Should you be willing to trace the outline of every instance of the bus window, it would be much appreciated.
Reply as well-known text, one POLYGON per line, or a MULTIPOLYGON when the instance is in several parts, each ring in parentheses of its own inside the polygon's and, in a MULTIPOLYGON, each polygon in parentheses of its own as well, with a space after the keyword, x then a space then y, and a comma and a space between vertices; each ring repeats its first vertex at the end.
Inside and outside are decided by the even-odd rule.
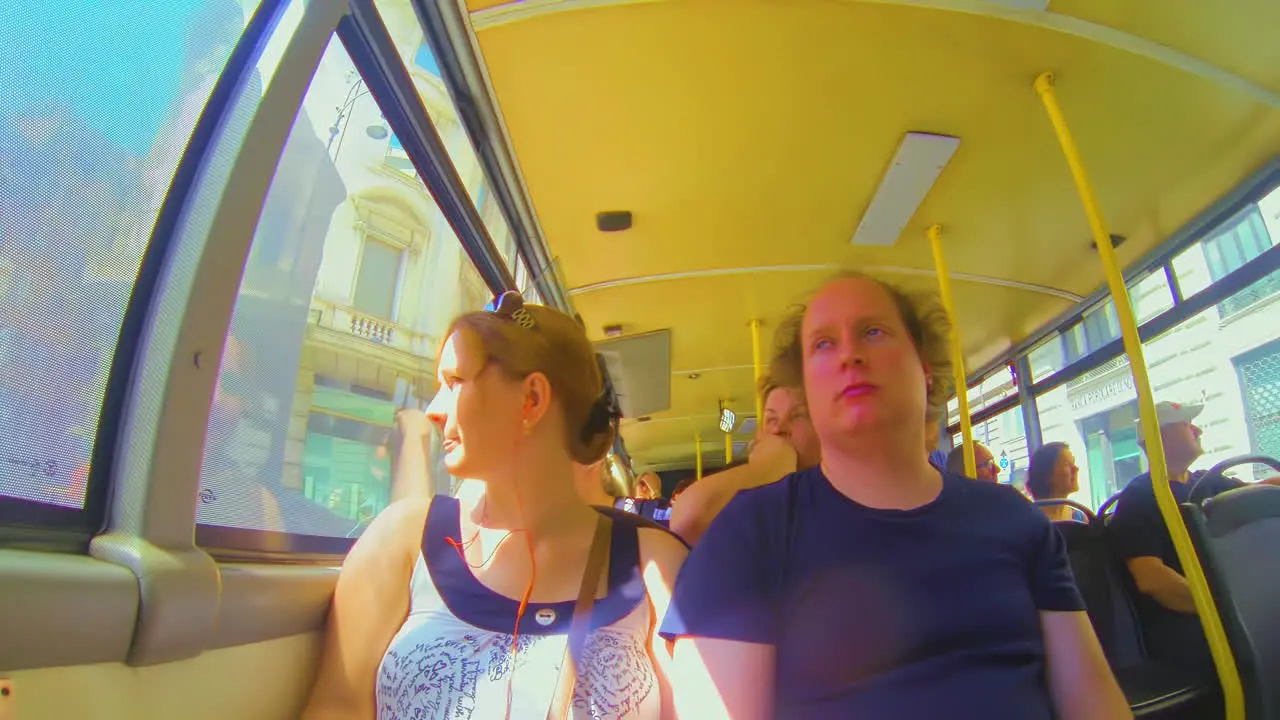
POLYGON ((194 127, 256 3, 227 0, 174 0, 147 6, 145 23, 125 11, 104 11, 91 3, 47 3, 6 11, 0 30, 0 79, 6 92, 0 114, 0 371, 0 519, 29 524, 79 517, 84 504, 108 379, 118 347, 132 346, 134 338, 120 338, 122 321, 161 208, 194 127))
POLYGON ((447 149, 451 160, 478 211, 491 238, 509 268, 516 266, 515 238, 480 163, 479 158, 464 127, 459 113, 448 91, 434 53, 425 37, 410 0, 375 0, 374 6, 388 29, 398 52, 409 70, 419 94, 430 107, 430 114, 447 149))
POLYGON ((199 542, 215 548, 261 548, 263 531, 338 540, 315 546, 339 552, 399 493, 451 491, 449 477, 434 477, 432 487, 406 489, 395 486, 395 415, 401 407, 423 408, 434 392, 435 355, 448 322, 458 313, 481 308, 491 295, 422 182, 397 162, 397 144, 363 78, 340 41, 334 37, 320 61, 283 150, 257 228, 237 298, 208 427, 198 507, 199 542))

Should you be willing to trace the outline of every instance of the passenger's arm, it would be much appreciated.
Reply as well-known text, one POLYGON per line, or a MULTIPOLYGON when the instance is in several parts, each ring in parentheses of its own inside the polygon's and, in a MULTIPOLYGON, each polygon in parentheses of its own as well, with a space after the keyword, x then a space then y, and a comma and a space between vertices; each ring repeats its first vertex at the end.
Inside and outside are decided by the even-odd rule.
POLYGON ((355 544, 344 563, 338 581, 325 632, 318 675, 301 720, 375 720, 375 686, 377 670, 387 647, 408 614, 410 577, 430 498, 415 498, 391 504, 379 515, 355 544))
POLYGON ((785 519, 785 492, 776 485, 743 493, 730 501, 689 556, 682 569, 660 634, 675 641, 673 678, 679 679, 674 689, 676 707, 680 720, 769 718, 773 715, 774 651, 777 622, 776 598, 779 569, 783 561, 777 540, 784 531, 779 522, 785 519))
POLYGON ((775 649, 773 645, 712 638, 681 637, 675 644, 675 671, 682 680, 675 700, 680 720, 702 719, 713 720, 764 720, 774 715, 773 689, 775 674, 775 649))
POLYGON ((1040 620, 1045 649, 1048 683, 1057 717, 1063 720, 1119 720, 1133 717, 1132 712, 1109 667, 1086 613, 1082 611, 1070 612, 1040 611, 1040 620))
POLYGON ((691 545, 696 544, 719 513, 739 491, 774 482, 797 470, 797 460, 794 448, 785 438, 765 435, 758 439, 746 464, 708 476, 696 482, 682 493, 679 502, 673 505, 669 527, 691 545))
POLYGON ((675 694, 682 693, 681 676, 673 671, 671 654, 667 642, 657 631, 669 608, 672 593, 678 573, 688 554, 688 550, 681 542, 666 531, 654 529, 640 529, 639 534, 642 574, 652 615, 649 650, 658 678, 662 703, 661 719, 670 720, 676 717, 674 701, 675 694))
POLYGON ((1137 589, 1144 594, 1149 596, 1165 608, 1177 612, 1191 614, 1197 613, 1188 581, 1180 574, 1163 563, 1162 558, 1151 556, 1140 556, 1127 559, 1125 564, 1133 578, 1137 589))
POLYGON ((1031 507, 1032 536, 1028 545, 1035 549, 1031 557, 1030 578, 1032 595, 1039 614, 1050 693, 1058 717, 1067 720, 1108 720, 1133 717, 1128 704, 1116 681, 1104 656, 1072 574, 1066 545, 1061 535, 1042 514, 1031 507))
POLYGON ((413 497, 428 497, 431 493, 431 481, 428 475, 427 439, 430 429, 424 413, 420 410, 407 408, 397 412, 395 420, 397 429, 401 437, 401 442, 394 463, 389 495, 392 502, 413 497))

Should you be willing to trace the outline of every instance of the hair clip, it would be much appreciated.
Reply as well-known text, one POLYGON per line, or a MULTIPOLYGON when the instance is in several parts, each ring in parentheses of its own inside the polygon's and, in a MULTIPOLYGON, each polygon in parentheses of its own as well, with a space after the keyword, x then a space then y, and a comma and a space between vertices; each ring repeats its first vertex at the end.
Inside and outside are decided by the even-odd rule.
POLYGON ((517 291, 506 291, 492 300, 483 310, 514 321, 523 329, 530 330, 536 328, 536 322, 530 312, 525 308, 523 299, 517 291))

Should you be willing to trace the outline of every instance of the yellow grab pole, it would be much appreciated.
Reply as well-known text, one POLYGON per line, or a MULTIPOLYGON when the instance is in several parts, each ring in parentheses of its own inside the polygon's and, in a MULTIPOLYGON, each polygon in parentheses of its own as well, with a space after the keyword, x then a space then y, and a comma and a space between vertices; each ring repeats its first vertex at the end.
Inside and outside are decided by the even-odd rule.
POLYGON ((950 342, 964 451, 963 451, 965 468, 967 477, 976 477, 976 463, 973 444, 964 360, 960 340, 957 317, 954 307, 954 301, 951 290, 949 275, 942 247, 942 229, 940 225, 932 225, 927 232, 932 250, 942 303, 951 320, 952 326, 950 342))
POLYGON ((753 319, 750 324, 751 329, 753 366, 754 370, 753 376, 755 383, 756 415, 757 429, 763 426, 763 407, 764 399, 761 394, 760 381, 764 374, 762 359, 760 334, 762 322, 758 319, 753 319))
POLYGON ((695 480, 700 480, 702 477, 702 439, 699 433, 695 435, 696 469, 696 473, 695 480))
POLYGON ((1062 149, 1084 208, 1115 307, 1139 403, 1140 420, 1145 439, 1156 500, 1186 575, 1222 686, 1225 704, 1225 720, 1241 720, 1245 717, 1243 693, 1236 665, 1217 609, 1203 571, 1171 490, 1150 381, 1147 372, 1140 338, 1122 273, 1117 263, 1111 240, 1081 158, 1056 97, 1053 73, 1046 72, 1035 78, 1034 87, 1044 105, 1062 149))
POLYGON ((725 433, 725 463, 727 465, 732 463, 732 433, 725 433))

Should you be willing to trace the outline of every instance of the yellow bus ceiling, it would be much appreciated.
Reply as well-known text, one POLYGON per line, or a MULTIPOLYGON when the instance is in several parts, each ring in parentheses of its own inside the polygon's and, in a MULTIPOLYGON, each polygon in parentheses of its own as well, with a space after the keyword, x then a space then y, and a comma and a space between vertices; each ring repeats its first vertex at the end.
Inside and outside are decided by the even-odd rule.
MULTIPOLYGON (((1156 245, 1280 151, 1280 111, 1230 86, 1103 43, 1029 24, 936 9, 832 0, 671 0, 550 12, 478 30, 479 45, 543 232, 570 288, 607 284, 573 296, 595 340, 605 324, 622 323, 629 332, 673 328, 673 370, 751 365, 749 319, 763 316, 769 337, 781 312, 823 280, 824 271, 770 272, 610 286, 608 281, 731 267, 822 265, 933 268, 924 228, 941 222, 951 272, 1011 280, 1086 296, 1102 283, 1081 205, 1032 82, 1039 72, 1051 69, 1112 231, 1129 239, 1117 252, 1127 264, 1156 245), (960 148, 894 247, 853 247, 848 243, 903 134, 913 130, 961 137, 960 148), (633 229, 608 235, 595 229, 595 213, 614 208, 634 212, 633 229)), ((1263 1, 1220 4, 1055 0, 1049 8, 1167 45, 1280 93, 1280 46, 1267 35, 1280 25, 1280 3, 1263 1)), ((750 370, 706 372, 697 382, 674 376, 671 411, 624 427, 627 446, 639 464, 693 462, 693 433, 702 431, 708 452, 723 450, 716 426, 716 399, 733 396, 740 414, 752 414, 750 370)), ((958 280, 955 285, 962 338, 970 367, 986 361, 1071 304, 1049 293, 958 280)), ((890 276, 911 286, 934 286, 928 278, 906 274, 890 276)))

